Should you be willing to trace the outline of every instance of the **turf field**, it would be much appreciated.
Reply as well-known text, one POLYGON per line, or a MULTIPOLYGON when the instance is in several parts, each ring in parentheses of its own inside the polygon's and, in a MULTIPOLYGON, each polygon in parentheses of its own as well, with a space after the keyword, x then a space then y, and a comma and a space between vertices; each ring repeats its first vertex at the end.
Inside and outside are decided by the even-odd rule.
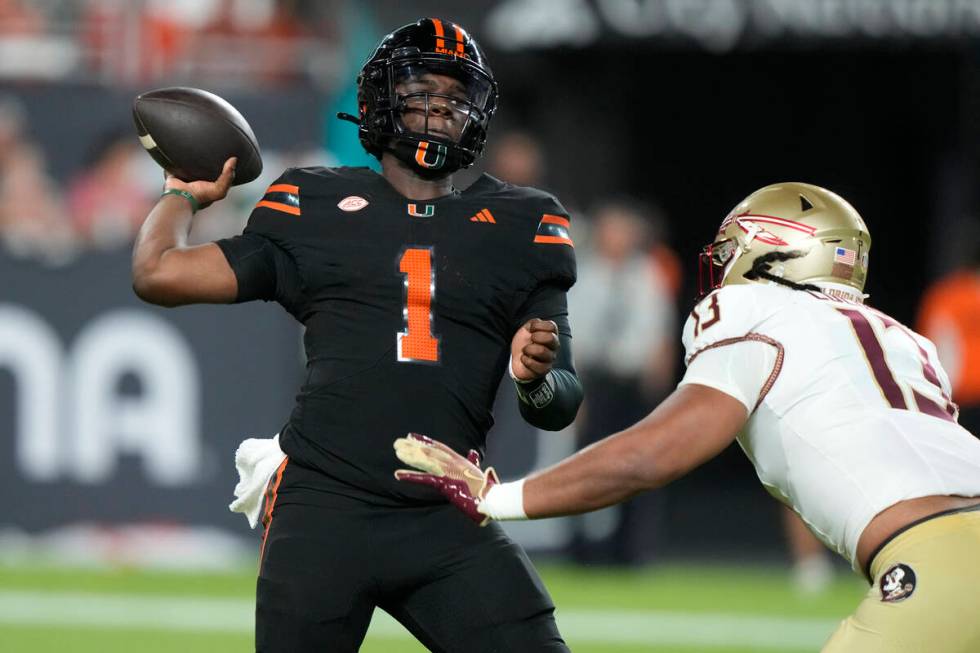
MULTIPOLYGON (((543 565, 540 569, 559 607, 557 616, 566 639, 575 653, 684 653, 707 652, 742 653, 816 651, 840 619, 852 610, 865 590, 858 578, 843 571, 828 592, 813 598, 801 598, 793 592, 786 572, 762 567, 694 566, 660 566, 638 571, 581 568, 543 565)), ((132 571, 88 571, 0 566, 0 651, 7 653, 88 653, 157 652, 220 653, 251 650, 253 568, 225 574, 132 571)), ((362 650, 366 653, 419 653, 424 651, 395 621, 378 612, 362 650)))

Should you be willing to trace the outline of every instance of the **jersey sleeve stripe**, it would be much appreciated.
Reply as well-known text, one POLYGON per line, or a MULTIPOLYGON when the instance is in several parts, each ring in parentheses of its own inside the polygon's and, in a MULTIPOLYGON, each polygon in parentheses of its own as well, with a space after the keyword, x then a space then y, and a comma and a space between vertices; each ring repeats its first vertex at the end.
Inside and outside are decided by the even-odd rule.
POLYGON ((713 343, 697 351, 688 362, 688 366, 698 356, 702 353, 709 350, 746 341, 754 341, 763 342, 776 348, 777 352, 776 358, 769 376, 760 391, 758 399, 752 412, 759 406, 774 384, 780 373, 783 365, 785 352, 783 345, 778 341, 770 337, 756 333, 749 333, 744 336, 728 338, 713 343))
POLYGON ((299 194, 299 188, 297 185, 285 184, 273 184, 267 189, 266 194, 277 192, 281 192, 295 194, 299 194))
POLYGON ((537 235, 533 242, 541 244, 562 244, 570 246, 574 248, 574 244, 571 239, 558 236, 553 236, 537 235))
POLYGON ((570 223, 568 219, 563 217, 549 214, 544 214, 542 217, 541 222, 547 224, 556 224, 568 228, 570 227, 570 223))
POLYGON ((257 203, 256 208, 260 207, 264 207, 297 216, 302 214, 300 207, 273 201, 263 200, 257 203))
POLYGON ((543 214, 536 231, 536 235, 533 242, 541 244, 562 244, 575 247, 568 230, 570 225, 569 219, 560 216, 549 214, 543 214))

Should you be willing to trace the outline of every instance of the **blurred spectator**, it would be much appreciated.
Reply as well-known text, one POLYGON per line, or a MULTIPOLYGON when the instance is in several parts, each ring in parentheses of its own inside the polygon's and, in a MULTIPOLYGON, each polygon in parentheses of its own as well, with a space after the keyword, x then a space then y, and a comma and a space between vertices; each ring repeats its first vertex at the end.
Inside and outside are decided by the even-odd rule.
MULTIPOLYGON (((578 424, 579 446, 585 446, 640 420, 673 386, 677 334, 673 294, 658 265, 648 255, 654 245, 651 226, 660 219, 654 210, 632 201, 616 201, 604 204, 596 211, 591 247, 578 247, 578 281, 569 294, 569 311, 574 339, 574 357, 587 394, 578 424)), ((638 563, 650 558, 660 501, 658 493, 647 493, 622 505, 619 520, 611 536, 596 542, 588 535, 590 518, 584 518, 575 553, 583 561, 638 563)))
POLYGON ((75 254, 75 243, 57 187, 47 173, 44 157, 39 149, 27 140, 25 132, 25 113, 20 104, 11 98, 0 98, 0 238, 8 251, 16 256, 33 257, 50 264, 60 264, 68 261, 75 254))
POLYGON ((916 329, 935 343, 941 363, 949 375, 953 392, 953 399, 960 407, 959 423, 976 435, 980 436, 980 234, 980 226, 972 234, 973 250, 967 264, 933 284, 926 292, 921 304, 916 329))
POLYGON ((82 172, 69 182, 68 199, 72 224, 76 232, 88 245, 101 249, 107 249, 130 244, 152 205, 152 200, 138 176, 139 162, 146 155, 138 146, 130 130, 107 133, 96 144, 82 172))
POLYGON ((296 3, 282 0, 221 0, 215 17, 204 29, 194 43, 203 66, 216 70, 224 70, 238 75, 244 74, 266 83, 279 83, 293 80, 303 72, 302 55, 302 37, 308 36, 308 31, 296 15, 296 3))
POLYGON ((46 18, 43 12, 22 0, 0 0, 0 35, 6 36, 13 35, 35 35, 43 33, 46 29, 46 18))
POLYGON ((509 131, 496 136, 493 141, 488 156, 487 170, 490 174, 515 185, 539 187, 543 185, 545 165, 545 158, 539 142, 530 134, 519 131, 509 131))

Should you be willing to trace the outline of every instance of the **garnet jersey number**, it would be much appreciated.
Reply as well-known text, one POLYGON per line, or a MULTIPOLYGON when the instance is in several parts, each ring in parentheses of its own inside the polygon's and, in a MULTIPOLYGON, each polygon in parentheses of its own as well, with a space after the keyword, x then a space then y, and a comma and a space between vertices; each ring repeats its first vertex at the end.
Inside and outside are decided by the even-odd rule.
POLYGON ((856 337, 865 355, 871 374, 883 397, 892 408, 917 411, 949 421, 956 422, 957 408, 942 386, 935 369, 929 360, 928 355, 908 328, 885 314, 864 306, 851 308, 835 307, 837 311, 846 316, 850 321, 856 337), (909 349, 908 353, 917 358, 921 366, 921 377, 899 379, 893 372, 878 333, 884 334, 893 329, 906 336, 900 341, 903 348, 909 349), (908 401, 902 385, 905 385, 913 402, 908 401))
POLYGON ((438 363, 440 358, 440 339, 433 332, 431 303, 435 295, 436 282, 433 265, 434 247, 410 246, 401 251, 398 261, 398 272, 404 276, 404 301, 402 307, 405 329, 397 334, 397 360, 403 362, 438 363))

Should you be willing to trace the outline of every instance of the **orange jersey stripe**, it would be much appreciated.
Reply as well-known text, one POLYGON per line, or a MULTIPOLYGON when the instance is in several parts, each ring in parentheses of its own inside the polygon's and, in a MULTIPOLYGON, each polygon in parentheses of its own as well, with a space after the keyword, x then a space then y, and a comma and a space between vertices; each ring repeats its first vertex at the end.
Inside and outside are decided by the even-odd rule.
POLYGON ((548 214, 544 214, 541 221, 543 223, 557 224, 562 226, 566 228, 570 228, 570 223, 568 219, 559 216, 548 214))
POLYGON ((283 212, 294 215, 301 215, 301 209, 298 207, 274 201, 262 200, 257 203, 256 207, 265 207, 283 212))
POLYGON ((535 237, 534 243, 553 244, 565 244, 574 247, 574 242, 570 239, 557 236, 546 236, 540 235, 535 237))
POLYGON ((480 213, 486 220, 492 223, 497 223, 493 216, 488 209, 483 209, 480 213))
POLYGON ((281 192, 295 194, 299 194, 299 187, 295 185, 285 184, 274 184, 267 189, 266 194, 276 192, 281 192))
POLYGON ((431 18, 435 31, 437 39, 436 40, 436 48, 445 48, 444 33, 444 28, 441 19, 431 18))
POLYGON ((266 499, 265 514, 263 520, 265 528, 260 549, 259 563, 260 567, 264 552, 266 541, 271 525, 274 507, 276 502, 278 489, 281 483, 284 470, 288 462, 288 457, 286 457, 278 468, 274 476, 274 481, 267 492, 266 499))

